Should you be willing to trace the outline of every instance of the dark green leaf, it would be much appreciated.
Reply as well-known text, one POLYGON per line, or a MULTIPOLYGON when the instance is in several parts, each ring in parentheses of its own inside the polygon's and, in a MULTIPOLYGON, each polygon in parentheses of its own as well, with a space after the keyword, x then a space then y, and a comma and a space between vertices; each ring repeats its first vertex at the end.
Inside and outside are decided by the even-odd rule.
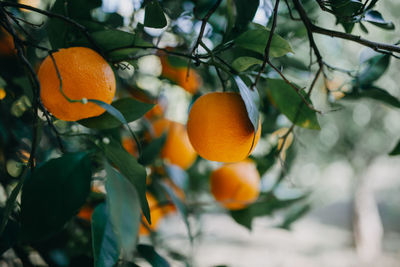
MULTIPOLYGON (((243 48, 263 54, 267 44, 270 32, 267 28, 263 27, 258 27, 260 28, 248 30, 235 39, 235 44, 243 48)), ((284 39, 280 35, 274 34, 271 44, 270 51, 270 57, 280 57, 285 55, 288 53, 293 51, 289 43, 284 39)))
POLYGON ((122 117, 117 114, 114 116, 106 112, 101 115, 97 117, 80 120, 79 123, 89 128, 102 129, 109 129, 117 127, 122 125, 124 120, 129 123, 136 120, 140 118, 150 110, 153 108, 153 104, 146 103, 136 100, 132 98, 122 98, 124 99, 119 99, 110 105, 117 110, 122 114, 124 119, 121 121, 122 117))
POLYGON ((337 17, 350 17, 357 14, 361 9, 363 7, 363 3, 359 0, 330 0, 331 7, 337 17))
MULTIPOLYGON (((20 228, 18 223, 12 219, 9 219, 7 224, 5 227, 4 231, 0 237, 0 255, 1 255, 15 244, 17 243, 20 228)), ((0 214, 0 219, 2 219, 3 215, 4 209, 1 209, 0 214)))
POLYGON ((107 205, 109 210, 110 218, 112 225, 117 237, 119 245, 122 250, 124 255, 129 258, 129 256, 135 251, 141 216, 138 194, 134 186, 117 171, 108 164, 106 163, 105 168, 107 175, 106 183, 107 199, 107 205))
MULTIPOLYGON (((110 59, 115 59, 117 54, 113 54, 117 52, 109 52, 113 50, 120 48, 129 48, 129 51, 133 51, 131 47, 139 45, 139 46, 152 47, 152 44, 146 42, 137 35, 129 32, 118 30, 112 29, 114 30, 107 30, 97 31, 90 34, 92 38, 99 48, 106 52, 108 51, 110 59)), ((74 46, 75 45, 91 46, 87 39, 83 38, 74 42, 74 46)))
POLYGON ((371 23, 372 24, 384 29, 391 30, 395 29, 394 23, 385 21, 381 14, 377 11, 373 10, 370 10, 365 13, 363 20, 371 23))
POLYGON ((232 64, 232 67, 239 72, 242 72, 246 70, 250 67, 257 64, 262 64, 263 61, 259 59, 251 57, 240 57, 236 59, 235 59, 232 64))
POLYGON ((368 10, 372 9, 379 0, 372 0, 366 8, 366 10, 368 10))
POLYGON ((342 99, 347 99, 352 100, 350 99, 369 98, 375 100, 377 100, 390 105, 397 108, 400 108, 400 101, 395 97, 390 94, 386 91, 380 88, 372 86, 365 90, 359 92, 355 92, 344 95, 346 96, 342 99))
MULTIPOLYGON (((284 81, 279 79, 268 79, 268 89, 279 110, 290 120, 297 125, 304 128, 320 130, 319 123, 317 119, 316 112, 312 110, 304 103, 302 99, 295 91, 291 86, 284 81)), ((301 89, 301 94, 305 95, 303 91, 301 89)))
MULTIPOLYGON (((234 25, 232 20, 232 29, 227 31, 227 32, 231 37, 235 37, 240 34, 247 29, 248 24, 252 21, 256 13, 257 9, 259 5, 259 0, 248 1, 246 0, 234 0, 234 6, 236 11, 236 15, 234 18, 234 25)), ((228 8, 233 6, 233 3, 230 3, 230 5, 228 5, 228 8)))
POLYGON ((157 28, 163 28, 167 25, 167 21, 165 17, 164 13, 158 1, 159 0, 152 0, 146 5, 145 9, 145 13, 144 24, 146 27, 157 28))
POLYGON ((247 86, 239 76, 234 76, 235 81, 239 90, 241 96, 243 100, 247 110, 248 116, 255 130, 254 132, 256 133, 258 129, 259 123, 259 110, 258 110, 260 103, 260 97, 256 88, 252 90, 249 88, 247 86))
POLYGON ((119 245, 117 241, 117 237, 113 231, 112 226, 106 206, 104 203, 100 203, 95 209, 92 215, 92 242, 94 261, 94 267, 103 267, 114 266, 118 260, 119 254, 119 245))
POLYGON ((145 192, 146 192, 146 178, 147 176, 145 168, 137 162, 136 158, 130 154, 122 147, 120 143, 111 138, 110 139, 110 143, 106 144, 103 142, 99 144, 100 148, 104 151, 105 155, 110 161, 116 165, 124 176, 134 185, 139 196, 140 201, 141 205, 142 211, 148 222, 151 223, 150 218, 150 213, 145 192))
POLYGON ((234 220, 240 224, 251 230, 252 220, 256 217, 271 215, 274 211, 285 208, 303 199, 304 199, 305 195, 300 197, 291 199, 281 200, 277 198, 271 193, 262 193, 256 202, 243 209, 239 210, 232 210, 230 213, 234 220))
MULTIPOLYGON (((69 26, 63 21, 59 19, 55 18, 49 18, 46 25, 46 29, 49 40, 52 48, 54 49, 65 48, 66 46, 66 38, 69 26)), ((65 15, 64 0, 57 0, 54 4, 50 11, 53 13, 59 14, 61 15, 65 15)))
POLYGON ((393 148, 389 154, 391 156, 395 156, 400 155, 400 142, 398 142, 394 148, 393 148))
POLYGON ((164 134, 160 137, 152 140, 152 142, 145 147, 142 152, 142 154, 139 160, 139 163, 143 165, 147 165, 151 163, 157 158, 165 143, 167 136, 168 135, 164 134))
POLYGON ((161 256, 155 251, 154 247, 149 245, 140 244, 137 246, 137 250, 142 257, 150 264, 154 267, 168 267, 170 266, 168 262, 161 256))
POLYGON ((75 214, 84 203, 90 192, 91 175, 91 168, 89 159, 87 153, 80 152, 65 154, 59 158, 50 160, 43 165, 36 168, 32 175, 25 181, 23 188, 21 200, 21 228, 23 241, 43 239, 62 228, 67 221, 75 214))

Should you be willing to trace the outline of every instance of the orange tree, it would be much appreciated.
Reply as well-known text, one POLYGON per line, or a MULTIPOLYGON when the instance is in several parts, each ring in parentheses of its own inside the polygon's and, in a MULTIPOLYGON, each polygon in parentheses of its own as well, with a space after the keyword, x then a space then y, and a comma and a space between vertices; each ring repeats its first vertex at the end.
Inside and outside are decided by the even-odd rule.
MULTIPOLYGON (((296 152, 291 145, 295 127, 319 131, 318 116, 327 116, 340 105, 334 100, 371 98, 397 108, 400 102, 376 83, 389 67, 391 58, 399 58, 400 46, 394 40, 393 44, 377 42, 352 33, 356 27, 366 34, 376 29, 393 30, 394 24, 384 19, 376 7, 378 0, 268 0, 264 1, 230 0, 156 0, 134 1, 129 14, 110 11, 100 0, 12 1, 0 0, 0 181, 7 197, 0 211, 0 253, 12 249, 25 266, 33 266, 29 254, 35 250, 49 266, 135 266, 136 259, 143 258, 155 266, 169 266, 168 262, 155 251, 164 248, 169 257, 189 262, 187 255, 157 245, 157 227, 159 220, 168 214, 178 211, 186 226, 189 241, 193 242, 198 233, 194 233, 188 217, 197 218, 204 210, 202 205, 208 205, 221 212, 226 211, 238 223, 250 229, 254 217, 270 215, 280 209, 284 215, 278 227, 288 228, 311 207, 307 193, 292 199, 280 199, 275 192, 289 170, 296 152), (359 71, 337 68, 325 60, 320 44, 314 39, 316 35, 355 43, 372 50, 361 58, 359 71), (164 98, 177 86, 190 98, 194 109, 176 108, 181 99, 164 98), (282 165, 280 176, 270 188, 261 186, 263 177, 276 162, 282 165), (311 100, 313 92, 326 90, 318 84, 329 85, 325 110, 316 107, 311 100), (321 27, 318 17, 335 16, 339 30, 321 27), (349 78, 345 84, 331 88, 330 76, 341 73, 349 78), (309 45, 309 66, 304 61, 305 56, 296 54, 303 42, 309 45), (267 141, 269 136, 275 136, 275 141, 251 155, 259 140, 267 141), (151 77, 141 70, 163 68, 151 77), (255 14, 262 14, 263 24, 254 22, 255 14), (213 160, 224 162, 217 168, 208 162, 213 160), (159 58, 149 67, 144 59, 159 58), (145 245, 141 240, 149 236, 152 245, 145 245), (158 90, 153 90, 149 80, 158 85, 158 90), (280 123, 282 116, 287 118, 285 126, 280 123), (329 97, 339 91, 340 97, 329 97), (188 117, 188 127, 183 126, 188 117)), ((392 151, 393 156, 400 153, 399 146, 392 151)))

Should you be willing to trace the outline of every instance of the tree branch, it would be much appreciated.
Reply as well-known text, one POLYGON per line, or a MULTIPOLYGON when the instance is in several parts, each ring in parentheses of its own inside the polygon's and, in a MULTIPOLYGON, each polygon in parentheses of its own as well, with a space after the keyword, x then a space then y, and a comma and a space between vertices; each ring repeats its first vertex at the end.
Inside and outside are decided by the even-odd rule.
POLYGON ((400 46, 382 43, 372 41, 365 39, 360 36, 350 34, 332 30, 322 28, 313 24, 308 17, 306 13, 299 0, 292 0, 295 6, 306 25, 311 31, 311 32, 338 38, 347 40, 355 42, 365 46, 369 47, 378 52, 382 53, 384 52, 380 50, 384 50, 390 52, 400 53, 400 46))

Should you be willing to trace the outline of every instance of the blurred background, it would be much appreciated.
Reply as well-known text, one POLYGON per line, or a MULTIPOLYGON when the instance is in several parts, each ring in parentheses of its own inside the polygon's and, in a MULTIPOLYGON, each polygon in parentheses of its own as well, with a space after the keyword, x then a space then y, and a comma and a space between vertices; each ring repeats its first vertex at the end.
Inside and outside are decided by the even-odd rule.
MULTIPOLYGON (((283 160, 278 160, 262 177, 262 190, 267 191, 273 188, 275 195, 281 199, 292 199, 305 193, 309 194, 306 205, 292 205, 289 212, 276 212, 272 215, 254 218, 251 231, 238 223, 207 194, 198 193, 195 204, 202 210, 189 220, 196 234, 192 248, 188 239, 185 226, 178 214, 167 215, 160 223, 157 239, 159 253, 170 260, 172 266, 185 266, 180 259, 181 254, 187 256, 186 264, 196 266, 322 266, 326 267, 359 266, 400 266, 400 156, 388 156, 400 137, 400 110, 370 99, 358 99, 354 101, 343 98, 342 92, 351 87, 352 77, 337 71, 328 71, 328 83, 319 78, 311 98, 317 109, 324 110, 323 115, 318 115, 321 131, 309 130, 298 127, 294 129, 294 142, 290 149, 296 155, 291 159, 291 166, 287 169, 283 160), (275 188, 276 182, 283 174, 283 181, 275 188), (336 104, 333 111, 331 103, 336 104), (294 216, 291 222, 290 213, 294 216)), ((135 85, 153 96, 161 96, 168 103, 165 114, 166 118, 186 124, 189 106, 192 102, 192 95, 177 85, 161 79, 162 67, 160 59, 157 55, 142 56, 129 68, 118 70, 118 75, 127 81, 135 76, 135 85)), ((175 47, 195 39, 199 32, 201 23, 185 13, 193 8, 192 1, 179 1, 182 14, 164 29, 144 28, 158 47, 175 47), (186 37, 185 41, 177 33, 186 37)), ((355 72, 360 71, 360 62, 372 52, 358 44, 315 34, 316 41, 326 62, 333 66, 355 72)), ((396 43, 400 35, 400 2, 395 0, 378 1, 376 8, 387 21, 392 21, 397 27, 391 31, 386 31, 368 24, 368 35, 356 25, 352 33, 374 41, 396 43)), ((302 62, 306 67, 309 61, 309 46, 304 34, 304 28, 297 29, 294 22, 289 19, 287 7, 281 3, 277 32, 289 40, 295 52, 285 58, 293 62, 302 62)), ((144 11, 139 0, 104 0, 101 9, 94 11, 93 15, 101 18, 107 13, 117 13, 123 17, 125 30, 144 21, 144 11)), ((396 97, 400 99, 400 61, 393 58, 386 73, 375 83, 396 97)), ((321 11, 315 1, 304 1, 317 24, 327 28, 343 31, 342 25, 336 25, 336 18, 332 15, 321 11)), ((283 69, 288 78, 302 86, 309 86, 314 74, 303 69, 283 69)), ((274 1, 260 0, 260 5, 253 22, 268 26, 274 1)), ((222 40, 217 30, 212 28, 215 22, 208 24, 204 41, 211 50, 222 40)), ((271 148, 271 132, 267 129, 253 155, 265 155, 271 148)), ((218 163, 202 161, 195 165, 196 171, 205 173, 217 167, 218 163)), ((290 127, 291 123, 283 114, 274 117, 274 128, 290 127)), ((199 92, 214 90, 217 85, 202 74, 204 86, 199 92)), ((40 22, 41 18, 31 13, 25 15, 31 20, 40 22)), ((264 111, 262 118, 263 124, 267 124, 269 113, 264 111)), ((141 243, 152 243, 151 237, 141 237, 141 243)), ((145 260, 138 262, 139 266, 150 266, 145 260)), ((269 71, 267 77, 277 77, 276 73, 269 71)), ((49 2, 41 1, 41 7, 47 6, 49 2)), ((139 123, 133 123, 132 127, 140 128, 139 123)), ((216 22, 222 11, 214 16, 216 22)))

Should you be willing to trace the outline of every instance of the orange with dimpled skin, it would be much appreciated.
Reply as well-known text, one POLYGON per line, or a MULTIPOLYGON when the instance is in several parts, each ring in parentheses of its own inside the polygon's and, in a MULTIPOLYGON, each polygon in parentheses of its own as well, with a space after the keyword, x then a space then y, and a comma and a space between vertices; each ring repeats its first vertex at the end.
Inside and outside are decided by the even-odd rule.
POLYGON ((241 97, 238 93, 228 92, 214 92, 203 95, 195 101, 190 111, 187 126, 189 138, 196 151, 204 158, 212 161, 229 162, 236 162, 245 159, 252 151, 260 138, 261 128, 260 121, 256 135, 254 132, 254 128, 248 116, 245 105, 241 97))
MULTIPOLYGON (((91 49, 83 47, 73 47, 65 49, 61 49, 53 54, 58 69, 62 79, 62 89, 66 96, 73 100, 94 99, 110 104, 115 96, 116 85, 115 77, 112 69, 106 61, 98 53, 91 49)), ((41 97, 43 104, 53 115, 59 119, 67 121, 75 121, 100 115, 106 110, 94 103, 73 103, 68 101, 62 93, 60 89, 60 81, 52 59, 49 55, 42 63, 38 72, 38 76, 41 87, 41 97)))

